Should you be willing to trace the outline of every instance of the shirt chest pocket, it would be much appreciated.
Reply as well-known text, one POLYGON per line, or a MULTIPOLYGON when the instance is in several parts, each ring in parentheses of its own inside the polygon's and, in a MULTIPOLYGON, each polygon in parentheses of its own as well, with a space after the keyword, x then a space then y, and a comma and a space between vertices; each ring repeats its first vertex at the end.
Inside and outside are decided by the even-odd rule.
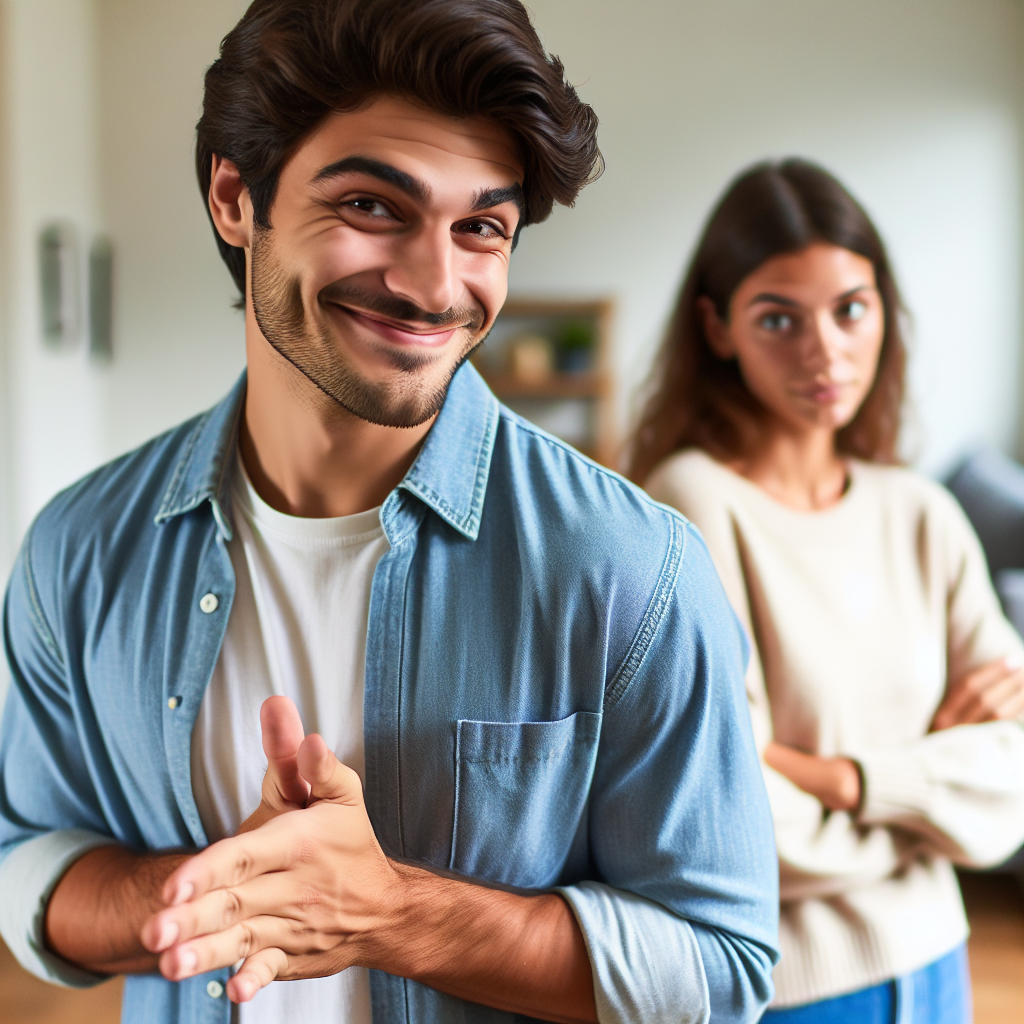
POLYGON ((501 723, 460 720, 457 724, 455 812, 450 869, 460 873, 509 885, 542 888, 555 883, 567 856, 586 805, 599 742, 601 714, 581 712, 556 722, 501 723))

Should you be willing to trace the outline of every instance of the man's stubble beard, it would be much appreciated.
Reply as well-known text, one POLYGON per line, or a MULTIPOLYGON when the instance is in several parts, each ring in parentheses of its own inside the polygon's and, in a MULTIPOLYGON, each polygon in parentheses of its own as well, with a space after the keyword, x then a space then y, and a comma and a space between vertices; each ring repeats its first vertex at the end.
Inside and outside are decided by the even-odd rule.
POLYGON ((379 348, 394 369, 394 375, 381 382, 369 381, 347 362, 325 321, 310 322, 303 305, 299 279, 288 276, 273 252, 269 230, 256 227, 253 235, 251 281, 254 316, 261 332, 271 346, 330 399, 355 416, 378 425, 403 428, 416 427, 433 417, 443 406, 453 375, 484 340, 480 330, 484 321, 483 310, 452 309, 440 314, 428 314, 397 297, 344 286, 344 282, 329 286, 323 293, 342 304, 346 298, 357 308, 397 319, 440 326, 469 323, 466 347, 440 381, 424 381, 421 371, 445 357, 407 353, 390 346, 379 348))

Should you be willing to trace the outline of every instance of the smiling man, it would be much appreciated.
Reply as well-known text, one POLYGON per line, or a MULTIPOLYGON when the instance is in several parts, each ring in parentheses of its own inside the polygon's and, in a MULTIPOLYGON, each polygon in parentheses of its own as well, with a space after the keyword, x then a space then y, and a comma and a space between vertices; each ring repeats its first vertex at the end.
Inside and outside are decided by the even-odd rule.
POLYGON ((209 69, 196 155, 200 184, 221 251, 245 299, 247 374, 219 406, 96 472, 52 501, 27 536, 8 590, 4 635, 13 678, 0 739, 0 931, 26 968, 60 984, 87 985, 126 972, 124 1021, 189 1024, 577 1021, 625 1022, 754 1021, 770 997, 778 898, 772 829, 747 718, 741 635, 698 534, 681 518, 500 406, 468 363, 505 301, 509 263, 519 231, 572 201, 600 166, 595 118, 544 51, 519 0, 256 0, 209 69))

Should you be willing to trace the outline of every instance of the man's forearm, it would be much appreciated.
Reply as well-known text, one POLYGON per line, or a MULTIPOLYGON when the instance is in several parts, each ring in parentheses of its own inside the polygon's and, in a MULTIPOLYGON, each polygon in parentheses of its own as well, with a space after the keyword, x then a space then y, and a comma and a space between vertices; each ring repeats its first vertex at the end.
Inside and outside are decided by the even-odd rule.
POLYGON ((152 972, 157 969, 157 957, 144 949, 139 936, 143 923, 163 906, 160 896, 162 885, 172 871, 191 855, 182 853, 138 854, 119 846, 103 846, 84 855, 72 865, 60 880, 48 903, 45 922, 45 935, 48 948, 59 957, 95 973, 112 974, 152 972))
POLYGON ((393 917, 395 931, 376 935, 370 959, 387 972, 413 979, 454 996, 500 1009, 557 1022, 597 1022, 592 970, 581 930, 569 905, 559 895, 522 896, 436 875, 419 868, 399 864, 398 869, 405 877, 407 900, 393 917))

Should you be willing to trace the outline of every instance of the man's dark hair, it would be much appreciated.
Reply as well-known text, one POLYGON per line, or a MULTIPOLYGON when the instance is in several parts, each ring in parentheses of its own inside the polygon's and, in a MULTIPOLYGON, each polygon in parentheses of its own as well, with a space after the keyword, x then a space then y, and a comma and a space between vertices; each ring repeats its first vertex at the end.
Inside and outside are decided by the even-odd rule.
MULTIPOLYGON (((547 56, 520 0, 255 0, 221 45, 221 55, 206 72, 203 112, 197 127, 196 166, 203 199, 208 202, 214 153, 235 163, 251 197, 256 225, 267 229, 281 169, 293 150, 334 111, 353 111, 379 95, 398 95, 444 114, 459 117, 483 116, 505 129, 514 140, 524 167, 525 214, 520 226, 545 220, 555 201, 571 206, 582 187, 599 173, 603 165, 596 138, 597 116, 566 81, 560 60, 547 56)), ((220 252, 241 292, 245 294, 245 251, 228 244, 215 232, 220 252)))

